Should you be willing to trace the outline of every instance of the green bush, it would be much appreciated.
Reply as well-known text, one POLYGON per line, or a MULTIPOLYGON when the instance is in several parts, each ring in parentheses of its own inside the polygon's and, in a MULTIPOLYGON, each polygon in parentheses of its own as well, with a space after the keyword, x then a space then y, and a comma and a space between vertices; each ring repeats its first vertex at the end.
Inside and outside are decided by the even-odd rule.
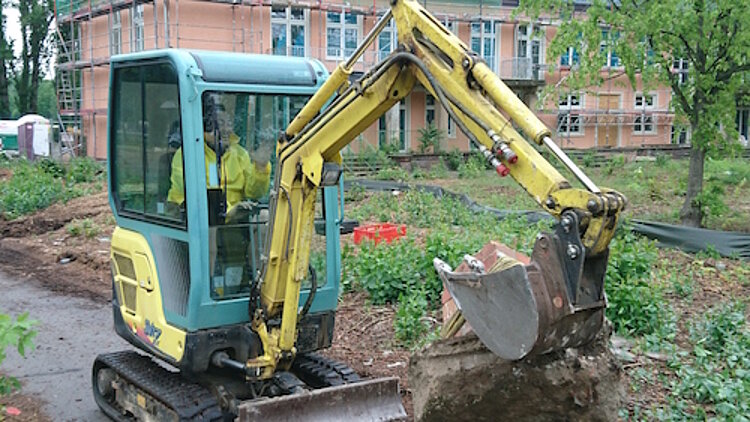
POLYGON ((434 179, 444 179, 448 177, 448 169, 443 158, 440 158, 437 164, 433 165, 430 169, 429 174, 429 178, 434 179))
POLYGON ((465 162, 459 165, 458 170, 459 178, 464 178, 471 179, 480 177, 484 172, 486 168, 485 159, 480 155, 476 153, 471 154, 465 162))
POLYGON ((624 335, 642 335, 655 333, 662 329, 667 320, 667 312, 664 307, 665 302, 661 287, 652 283, 650 278, 652 267, 658 257, 655 243, 625 230, 619 230, 617 235, 610 244, 610 256, 607 268, 605 287, 609 303, 607 310, 607 317, 612 321, 617 332, 624 335))
POLYGON ((401 167, 397 166, 389 166, 381 168, 375 176, 375 180, 386 180, 399 181, 401 182, 409 180, 409 173, 401 167))
POLYGON ((67 175, 66 173, 67 180, 73 183, 87 183, 95 181, 99 175, 103 175, 103 169, 101 165, 91 158, 87 157, 75 157, 67 164, 67 175))
POLYGON ((622 155, 616 155, 609 158, 604 167, 604 174, 611 175, 617 171, 621 170, 625 165, 625 157, 622 155))
POLYGON ((394 331, 395 339, 404 346, 411 347, 417 345, 424 336, 430 332, 430 325, 425 319, 429 305, 426 292, 422 287, 411 291, 406 294, 401 294, 398 299, 399 303, 394 320, 394 331))
POLYGON ((449 170, 453 171, 457 171, 460 165, 464 163, 464 156, 462 152, 456 148, 455 148, 445 155, 446 160, 446 164, 449 170))
POLYGON ((419 129, 418 148, 420 153, 425 153, 432 148, 432 153, 438 153, 440 150, 440 144, 445 136, 444 131, 436 127, 434 124, 430 123, 425 127, 419 129))
POLYGON ((66 225, 66 230, 71 236, 75 237, 83 235, 87 238, 92 238, 96 236, 100 233, 100 227, 95 224, 91 219, 87 218, 86 219, 80 220, 75 219, 66 225))
MULTIPOLYGON (((8 315, 0 313, 0 365, 6 357, 5 351, 8 346, 15 347, 18 352, 21 356, 25 356, 26 350, 32 347, 34 338, 36 333, 32 328, 36 323, 35 321, 28 319, 28 314, 25 313, 20 315, 14 320, 8 315)), ((0 396, 8 394, 21 387, 17 379, 10 377, 6 377, 0 374, 0 396)))

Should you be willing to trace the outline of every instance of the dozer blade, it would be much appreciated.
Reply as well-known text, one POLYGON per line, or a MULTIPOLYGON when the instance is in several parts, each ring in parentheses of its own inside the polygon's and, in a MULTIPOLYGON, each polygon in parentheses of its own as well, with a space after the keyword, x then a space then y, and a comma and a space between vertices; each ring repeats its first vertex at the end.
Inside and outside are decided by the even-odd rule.
POLYGON ((255 400, 241 403, 238 407, 238 422, 261 421, 265 422, 298 421, 322 422, 327 421, 393 421, 404 420, 407 415, 402 403, 398 388, 398 378, 393 377, 364 381, 326 388, 274 398, 255 400))
POLYGON ((487 271, 453 272, 448 265, 438 259, 434 261, 435 267, 463 316, 486 347, 503 359, 514 360, 520 359, 529 354, 540 354, 564 348, 582 346, 592 341, 600 330, 603 323, 606 304, 603 289, 604 274, 608 255, 585 258, 582 245, 576 254, 565 253, 571 242, 570 238, 563 238, 557 234, 541 234, 538 238, 528 266, 504 255, 487 271))

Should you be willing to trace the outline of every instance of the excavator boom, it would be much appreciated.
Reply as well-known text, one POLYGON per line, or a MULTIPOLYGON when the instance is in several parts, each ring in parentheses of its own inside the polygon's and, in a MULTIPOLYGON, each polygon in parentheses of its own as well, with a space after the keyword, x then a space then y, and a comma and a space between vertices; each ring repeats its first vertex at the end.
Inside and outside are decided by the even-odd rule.
POLYGON ((551 139, 551 132, 518 98, 481 59, 414 0, 392 0, 390 9, 346 62, 341 63, 293 121, 279 141, 277 152, 278 166, 271 195, 270 220, 262 273, 260 277, 260 306, 252 311, 252 326, 263 343, 264 354, 247 362, 257 379, 265 379, 290 366, 294 359, 300 285, 307 276, 317 188, 336 184, 340 176, 340 150, 420 84, 436 98, 459 127, 501 176, 511 175, 543 209, 559 220, 554 233, 540 233, 529 264, 514 262, 490 272, 456 273, 444 262, 435 261, 436 269, 462 312, 486 347, 505 359, 519 359, 531 353, 543 353, 560 348, 578 346, 591 341, 601 328, 606 302, 603 286, 609 244, 626 201, 620 193, 599 187, 584 174, 551 139), (353 83, 348 83, 352 66, 392 17, 399 36, 399 48, 353 83), (585 187, 576 189, 526 139, 552 151, 585 187))

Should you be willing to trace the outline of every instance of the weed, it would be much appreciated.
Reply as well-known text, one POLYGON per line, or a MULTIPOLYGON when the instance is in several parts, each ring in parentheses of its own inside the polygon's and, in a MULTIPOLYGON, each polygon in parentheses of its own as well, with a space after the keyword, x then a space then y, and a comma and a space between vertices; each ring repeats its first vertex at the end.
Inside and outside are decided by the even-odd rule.
POLYGON ((588 151, 583 155, 582 159, 582 163, 584 167, 590 168, 594 165, 596 157, 594 152, 592 151, 588 151))
POLYGON ((399 181, 403 182, 409 179, 409 173, 401 167, 397 166, 387 166, 389 167, 384 167, 376 174, 375 179, 378 180, 388 180, 399 181))
MULTIPOLYGON (((18 352, 21 356, 25 356, 26 351, 33 346, 32 341, 36 334, 33 327, 37 322, 29 319, 27 313, 21 314, 14 320, 8 315, 0 313, 0 365, 6 357, 5 350, 9 346, 15 347, 18 352)), ((0 396, 8 394, 21 387, 17 379, 10 377, 5 377, 0 374, 0 396)))
POLYGON ((366 189, 362 186, 358 184, 352 184, 349 189, 345 191, 345 202, 358 202, 362 200, 366 197, 366 189))
POLYGON ((655 243, 625 230, 619 230, 617 235, 610 244, 610 256, 607 269, 605 286, 609 303, 606 316, 612 321, 617 332, 626 335, 641 335, 654 333, 662 329, 667 318, 661 287, 650 281, 651 269, 657 257, 657 253, 655 243))
POLYGON ((660 154, 656 155, 655 165, 659 167, 663 167, 668 165, 671 161, 671 157, 669 155, 665 154, 660 154))
POLYGON ((615 155, 608 160, 604 167, 604 174, 611 175, 617 171, 621 170, 625 165, 625 157, 622 155, 615 155))
POLYGON ((458 172, 459 178, 466 178, 471 179, 480 177, 483 173, 486 168, 485 164, 485 160, 482 156, 477 153, 470 155, 468 159, 464 163, 460 164, 458 168, 458 172))
POLYGON ((96 236, 100 233, 100 227, 95 224, 91 219, 87 218, 86 219, 80 220, 75 219, 66 225, 66 230, 70 235, 75 237, 80 236, 84 236, 87 238, 92 238, 96 236))
POLYGON ((446 164, 449 170, 454 171, 458 170, 461 164, 464 163, 464 156, 462 152, 456 148, 454 148, 445 156, 446 160, 446 164))
POLYGON ((413 347, 423 337, 430 331, 430 325, 425 319, 429 305, 424 287, 423 286, 405 294, 401 294, 398 299, 399 303, 394 321, 394 332, 396 340, 406 347, 413 347))
POLYGON ((434 179, 444 179, 448 177, 448 169, 443 158, 440 158, 437 164, 433 165, 430 169, 429 174, 429 178, 434 179))
POLYGON ((73 183, 87 183, 95 181, 100 175, 103 175, 103 169, 101 165, 94 160, 88 157, 75 157, 68 163, 66 175, 67 180, 73 183))

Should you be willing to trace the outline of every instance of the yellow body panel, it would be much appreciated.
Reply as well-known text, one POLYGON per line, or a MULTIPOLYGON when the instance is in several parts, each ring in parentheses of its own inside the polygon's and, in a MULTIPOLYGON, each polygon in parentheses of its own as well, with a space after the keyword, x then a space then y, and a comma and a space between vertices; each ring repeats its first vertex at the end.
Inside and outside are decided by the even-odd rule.
POLYGON ((139 233, 117 227, 113 233, 110 252, 113 267, 115 286, 121 299, 119 310, 127 326, 138 338, 172 358, 177 362, 181 360, 184 352, 186 332, 169 325, 165 319, 160 288, 154 258, 146 239, 139 233), (133 265, 126 269, 129 262, 133 265))

